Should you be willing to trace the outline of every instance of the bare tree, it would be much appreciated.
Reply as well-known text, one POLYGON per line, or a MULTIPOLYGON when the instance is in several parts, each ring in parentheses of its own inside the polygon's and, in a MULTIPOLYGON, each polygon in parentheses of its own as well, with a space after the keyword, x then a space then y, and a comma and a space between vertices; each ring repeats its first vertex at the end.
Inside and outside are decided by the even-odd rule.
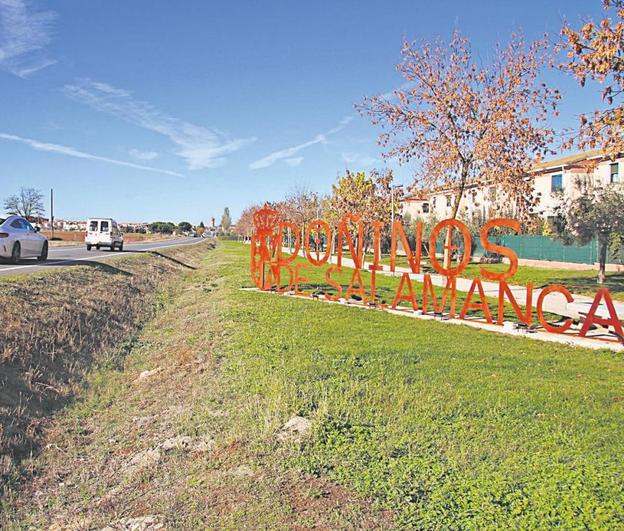
POLYGON ((10 214, 19 215, 28 219, 35 216, 41 216, 45 212, 43 201, 44 196, 40 191, 34 188, 26 188, 22 187, 18 193, 10 196, 4 200, 4 209, 10 214))
POLYGON ((321 199, 317 193, 311 191, 306 187, 302 185, 298 185, 289 193, 286 199, 286 203, 289 207, 289 214, 294 222, 301 226, 302 236, 307 227, 308 223, 319 216, 321 209, 321 199))

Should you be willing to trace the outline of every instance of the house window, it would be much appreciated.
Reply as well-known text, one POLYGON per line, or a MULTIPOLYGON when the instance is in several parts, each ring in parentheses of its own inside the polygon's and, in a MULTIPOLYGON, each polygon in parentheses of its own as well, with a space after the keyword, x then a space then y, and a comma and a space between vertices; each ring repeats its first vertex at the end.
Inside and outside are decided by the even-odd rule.
POLYGON ((610 165, 610 183, 616 183, 620 182, 619 173, 619 163, 613 163, 611 164, 610 165))
POLYGON ((425 213, 429 213, 429 204, 427 203, 423 203, 422 206, 422 212, 425 213))
POLYGON ((436 204, 436 202, 437 198, 435 197, 433 197, 432 201, 432 205, 435 210, 436 204))
POLYGON ((496 201, 497 195, 497 190, 496 186, 493 186, 489 188, 489 197, 490 201, 496 201))
POLYGON ((446 205, 447 207, 451 207, 452 205, 452 196, 448 195, 446 197, 446 205))
POLYGON ((551 192, 559 192, 563 190, 563 185, 562 174, 556 174, 551 176, 551 192))

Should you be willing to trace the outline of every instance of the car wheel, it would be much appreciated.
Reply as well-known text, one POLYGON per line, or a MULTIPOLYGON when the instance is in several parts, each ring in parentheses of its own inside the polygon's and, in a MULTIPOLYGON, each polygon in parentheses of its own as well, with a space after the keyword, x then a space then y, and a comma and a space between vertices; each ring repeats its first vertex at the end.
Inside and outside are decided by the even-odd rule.
POLYGON ((47 260, 48 254, 48 241, 44 242, 40 256, 36 259, 41 262, 47 260))
POLYGON ((92 245, 88 244, 86 246, 86 250, 89 251, 91 251, 92 245))
POLYGON ((123 241, 119 246, 119 251, 123 251, 123 241))
POLYGON ((21 256, 21 246, 18 240, 14 244, 11 255, 11 261, 13 264, 17 264, 20 260, 21 256))
POLYGON ((96 250, 99 251, 100 250, 100 246, 98 245, 96 245, 96 250))
POLYGON ((115 245, 114 243, 110 245, 110 251, 113 252, 115 251, 115 245))

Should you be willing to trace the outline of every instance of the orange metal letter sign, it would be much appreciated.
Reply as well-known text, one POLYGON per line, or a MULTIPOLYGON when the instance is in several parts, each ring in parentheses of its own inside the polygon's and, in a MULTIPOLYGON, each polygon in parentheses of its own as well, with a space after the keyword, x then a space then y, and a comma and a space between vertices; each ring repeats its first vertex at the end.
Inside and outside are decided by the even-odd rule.
MULTIPOLYGON (((293 293, 297 296, 320 298, 303 285, 314 282, 302 275, 307 268, 325 266, 323 292, 326 300, 373 306, 382 309, 389 308, 384 299, 377 304, 377 274, 389 270, 395 273, 399 244, 403 249, 410 269, 403 271, 390 308, 396 309, 401 301, 408 302, 412 312, 420 309, 413 283, 415 275, 420 274, 422 243, 422 222, 415 225, 415 248, 410 248, 408 237, 400 221, 396 221, 384 231, 384 222, 370 221, 365 229, 361 214, 347 214, 342 217, 334 231, 329 223, 321 219, 311 220, 303 232, 295 223, 279 220, 279 212, 267 204, 253 214, 254 231, 251 241, 250 273, 255 286, 262 290, 271 290, 281 293, 293 293), (384 237, 390 237, 390 264, 383 264, 381 246, 384 237), (285 231, 294 236, 294 248, 289 255, 283 246, 285 231), (353 268, 343 272, 342 265, 346 248, 353 262, 353 268), (364 236, 369 243, 372 235, 372 263, 364 263, 364 252, 371 253, 364 236), (336 264, 332 264, 332 254, 335 250, 336 264), (335 235, 337 248, 332 249, 335 235)), ((498 306, 495 322, 481 278, 477 277, 473 279, 459 314, 459 319, 466 319, 470 310, 479 310, 483 315, 475 318, 500 326, 504 324, 506 304, 510 305, 517 319, 526 326, 531 326, 535 306, 538 322, 545 331, 558 334, 569 333, 574 320, 568 318, 555 324, 547 321, 544 309, 546 296, 556 293, 564 296, 568 304, 575 298, 563 285, 551 285, 541 289, 534 306, 534 285, 529 281, 519 296, 508 283, 518 270, 518 257, 512 249, 489 240, 491 231, 496 228, 506 228, 518 233, 521 225, 514 219, 502 218, 488 221, 480 230, 480 242, 485 250, 507 258, 509 266, 505 272, 495 272, 480 266, 480 274, 483 278, 497 282, 498 306)), ((440 302, 436 297, 433 277, 427 272, 422 278, 422 313, 444 314, 448 303, 448 318, 456 318, 457 290, 457 279, 470 263, 472 251, 471 235, 465 224, 456 219, 446 219, 433 228, 429 240, 429 259, 434 270, 444 278, 435 280, 435 284, 444 288, 440 302), (439 236, 445 228, 447 236, 444 247, 446 257, 443 265, 435 252, 439 236), (453 232, 461 234, 463 245, 453 245, 453 232), (459 261, 453 268, 448 256, 459 261), (461 250, 461 256, 451 256, 453 252, 461 250)), ((624 330, 609 291, 602 287, 597 293, 578 334, 584 338, 595 324, 612 329, 620 341, 624 344, 624 330)), ((594 333, 593 338, 614 341, 594 333)), ((311 288, 318 292, 313 283, 311 288)))

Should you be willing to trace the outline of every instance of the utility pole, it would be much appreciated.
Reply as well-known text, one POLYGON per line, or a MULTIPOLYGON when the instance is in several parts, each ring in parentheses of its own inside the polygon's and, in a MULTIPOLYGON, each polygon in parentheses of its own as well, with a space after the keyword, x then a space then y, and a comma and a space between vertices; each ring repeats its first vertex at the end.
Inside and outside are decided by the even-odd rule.
POLYGON ((51 187, 50 200, 50 219, 52 234, 52 241, 54 238, 54 192, 52 188, 51 187))

